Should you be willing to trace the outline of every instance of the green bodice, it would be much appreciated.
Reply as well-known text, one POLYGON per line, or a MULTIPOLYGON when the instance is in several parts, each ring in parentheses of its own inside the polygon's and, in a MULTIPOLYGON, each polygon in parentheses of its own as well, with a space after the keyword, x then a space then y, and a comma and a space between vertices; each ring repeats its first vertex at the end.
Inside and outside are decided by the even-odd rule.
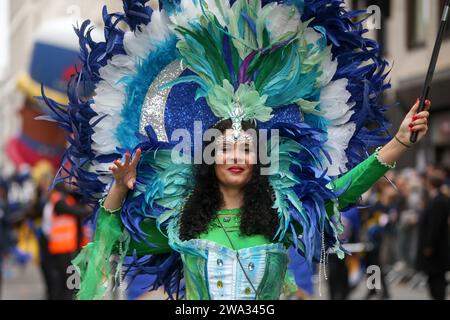
POLYGON ((199 239, 214 241, 219 244, 232 249, 234 245, 234 249, 238 250, 255 246, 272 243, 267 238, 262 235, 254 235, 248 236, 240 234, 240 211, 239 207, 234 209, 229 209, 219 210, 216 217, 220 220, 220 224, 215 218, 211 221, 207 230, 198 236, 199 239), (230 244, 230 239, 233 245, 230 244))

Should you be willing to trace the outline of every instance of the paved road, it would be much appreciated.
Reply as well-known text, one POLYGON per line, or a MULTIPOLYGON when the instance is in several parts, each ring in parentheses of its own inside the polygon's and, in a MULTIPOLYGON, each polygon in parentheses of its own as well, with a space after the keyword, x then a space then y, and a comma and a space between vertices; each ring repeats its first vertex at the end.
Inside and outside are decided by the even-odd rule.
MULTIPOLYGON (((39 300, 44 299, 44 290, 39 269, 34 264, 30 264, 24 268, 15 266, 7 266, 5 277, 3 284, 1 299, 18 300, 39 300)), ((398 299, 413 300, 418 300, 429 299, 427 291, 425 287, 421 287, 413 289, 406 285, 391 285, 391 299, 398 300, 398 299)), ((365 283, 362 283, 350 296, 351 299, 364 299, 366 292, 365 283)), ((312 299, 322 300, 327 298, 327 293, 326 291, 327 283, 322 281, 322 294, 321 298, 317 293, 312 299)), ((163 296, 156 294, 152 294, 146 298, 161 299, 163 296)), ((450 289, 448 298, 450 300, 450 289)))
MULTIPOLYGON (((412 288, 410 286, 403 284, 389 285, 390 291, 390 300, 429 300, 428 292, 426 287, 412 288)), ((366 285, 363 280, 358 287, 350 294, 349 300, 361 300, 365 299, 368 291, 366 285)), ((326 288, 322 290, 322 296, 317 295, 319 290, 317 288, 316 293, 313 299, 318 300, 323 300, 327 299, 328 295, 326 288)), ((327 287, 326 283, 321 285, 327 287)), ((449 293, 449 300, 450 298, 450 291, 449 293)))
POLYGON ((29 264, 24 267, 6 265, 4 268, 4 273, 3 286, 1 292, 1 299, 6 300, 41 300, 45 298, 43 282, 41 275, 37 266, 33 264, 29 264))

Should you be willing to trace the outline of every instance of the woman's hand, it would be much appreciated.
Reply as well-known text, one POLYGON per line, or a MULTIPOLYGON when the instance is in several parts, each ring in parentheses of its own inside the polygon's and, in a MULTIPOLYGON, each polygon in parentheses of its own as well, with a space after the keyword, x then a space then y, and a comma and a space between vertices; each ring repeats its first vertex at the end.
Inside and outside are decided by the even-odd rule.
POLYGON ((385 163, 392 165, 411 147, 419 142, 426 134, 428 130, 428 126, 429 110, 431 106, 431 102, 428 99, 425 104, 425 111, 417 113, 419 105, 419 98, 408 113, 401 124, 397 134, 393 139, 380 150, 378 154, 381 160, 385 163), (416 143, 412 144, 410 141, 411 132, 418 131, 418 138, 416 143))
POLYGON ((425 111, 417 113, 419 106, 419 98, 415 105, 411 109, 401 124, 396 137, 403 143, 410 146, 414 145, 410 141, 410 137, 412 133, 417 131, 418 133, 417 143, 425 136, 428 130, 428 126, 429 110, 431 107, 431 102, 428 100, 426 100, 425 105, 425 111))
POLYGON ((114 211, 120 208, 129 190, 133 190, 136 180, 136 169, 140 159, 141 154, 141 150, 139 148, 135 154, 134 158, 132 160, 129 152, 125 153, 125 162, 123 163, 119 160, 114 161, 114 163, 109 168, 112 173, 115 180, 104 202, 104 206, 106 210, 114 211))
POLYGON ((134 187, 136 180, 136 169, 140 159, 141 154, 141 150, 138 149, 133 159, 131 159, 131 155, 128 151, 125 155, 125 161, 123 164, 121 160, 115 160, 109 169, 112 173, 115 180, 116 186, 120 188, 132 190, 134 187))

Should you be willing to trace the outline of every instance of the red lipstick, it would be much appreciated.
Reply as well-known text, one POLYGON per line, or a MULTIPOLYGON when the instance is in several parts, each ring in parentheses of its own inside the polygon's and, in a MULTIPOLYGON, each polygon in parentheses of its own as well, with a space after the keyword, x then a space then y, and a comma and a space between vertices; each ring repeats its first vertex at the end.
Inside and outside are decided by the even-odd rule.
POLYGON ((243 168, 239 166, 233 166, 228 169, 228 170, 232 172, 233 173, 240 173, 244 171, 244 168, 243 168))

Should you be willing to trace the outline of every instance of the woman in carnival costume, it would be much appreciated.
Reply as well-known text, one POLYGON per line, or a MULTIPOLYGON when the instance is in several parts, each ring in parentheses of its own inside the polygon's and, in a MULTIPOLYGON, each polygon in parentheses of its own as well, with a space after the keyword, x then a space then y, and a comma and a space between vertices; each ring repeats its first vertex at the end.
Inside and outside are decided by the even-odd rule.
POLYGON ((347 12, 341 0, 289 0, 281 1, 247 0, 188 0, 160 1, 158 10, 152 10, 144 0, 124 0, 124 13, 110 14, 104 9, 105 42, 92 41, 88 20, 76 31, 80 39, 83 68, 69 86, 69 106, 60 105, 43 96, 51 117, 67 130, 70 143, 63 162, 72 165, 65 176, 74 177, 79 191, 86 200, 97 206, 95 238, 74 261, 82 277, 78 299, 101 299, 111 276, 120 282, 122 266, 130 275, 153 274, 150 291, 163 287, 170 298, 201 299, 278 299, 281 294, 294 290, 301 277, 295 263, 301 255, 310 265, 319 261, 321 274, 327 253, 332 252, 343 258, 345 253, 339 241, 341 230, 340 211, 356 204, 360 196, 388 171, 408 148, 410 131, 419 131, 419 142, 427 132, 428 111, 417 113, 418 103, 410 109, 394 138, 388 134, 389 123, 385 117, 381 96, 386 89, 387 63, 380 57, 378 43, 363 36, 366 31, 356 19, 363 12, 347 12), (96 86, 95 97, 86 100, 78 96, 79 87, 87 84, 96 86), (180 149, 179 141, 186 137, 199 137, 205 144, 190 142, 180 149), (263 161, 257 150, 269 144, 270 162, 263 161), (111 275, 110 258, 118 255, 118 271, 111 275), (127 267, 121 265, 125 255, 134 259, 127 267), (119 28, 119 22, 128 24, 130 31, 126 32, 119 28), (213 129, 210 139, 201 137, 213 129), (378 147, 372 154, 367 150, 378 147))

